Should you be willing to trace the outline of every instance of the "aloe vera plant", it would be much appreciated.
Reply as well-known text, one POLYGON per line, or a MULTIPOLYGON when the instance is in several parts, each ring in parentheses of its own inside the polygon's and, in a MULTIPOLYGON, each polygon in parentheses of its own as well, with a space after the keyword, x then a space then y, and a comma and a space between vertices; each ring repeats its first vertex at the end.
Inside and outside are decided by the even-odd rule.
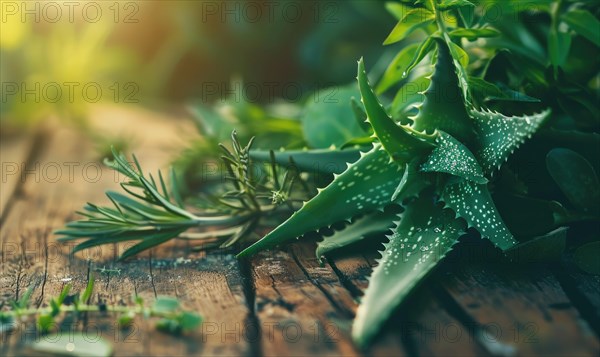
MULTIPOLYGON (((358 61, 357 83, 341 91, 342 100, 330 108, 324 103, 308 103, 299 121, 267 118, 271 128, 283 128, 284 137, 298 139, 301 125, 307 148, 301 149, 295 140, 288 150, 254 150, 251 142, 243 147, 234 131, 232 152, 223 146, 228 181, 199 213, 188 213, 189 202, 180 199, 174 173, 170 191, 159 174, 158 185, 151 176, 145 176, 136 159, 134 168, 117 152, 112 166, 131 179, 123 188, 128 195, 107 193, 115 207, 86 206, 86 220, 68 223, 66 229, 58 232, 67 240, 86 238, 75 250, 112 242, 142 241, 124 254, 125 258, 183 235, 191 227, 210 227, 214 230, 195 234, 198 239, 218 236, 221 247, 231 247, 235 242, 254 242, 237 256, 244 257, 284 244, 321 228, 345 226, 319 242, 315 253, 320 260, 358 242, 372 243, 372 248, 381 248, 380 241, 370 239, 383 234, 388 238, 356 315, 351 335, 359 346, 368 346, 394 309, 401 304, 452 249, 460 249, 459 239, 468 231, 475 231, 509 257, 524 251, 532 260, 537 252, 563 252, 569 222, 598 222, 600 216, 597 204, 600 195, 595 160, 600 142, 593 116, 578 114, 597 111, 585 91, 560 76, 566 62, 555 53, 560 46, 582 38, 595 44, 598 38, 584 28, 596 25, 584 5, 573 2, 532 1, 551 17, 547 48, 548 60, 535 49, 523 52, 523 44, 515 43, 514 29, 497 22, 492 29, 473 9, 480 1, 452 0, 423 0, 387 3, 386 8, 400 20, 384 44, 393 44, 416 32, 426 33, 421 42, 403 47, 373 89, 363 60, 358 61), (510 75, 557 98, 559 106, 507 88, 502 81, 489 82, 487 72, 501 61, 505 48, 519 54, 516 65, 527 69, 510 75), (536 185, 526 185, 510 163, 515 155, 538 157, 541 151, 544 170, 535 170, 536 185), (494 53, 474 67, 469 62, 469 56, 488 51, 494 53), (262 178, 253 175, 252 164, 260 163, 270 167, 262 178), (390 106, 382 94, 394 87, 398 89, 390 106), (554 184, 566 199, 558 203, 555 195, 548 195, 554 184), (254 233, 275 227, 257 242, 254 233), (560 103, 580 103, 572 113, 560 103), (554 34, 567 25, 573 32, 554 34), (569 34, 569 41, 558 40, 569 34)), ((207 111, 199 119, 211 143, 222 139, 214 133, 233 131, 216 111, 207 111)), ((508 13, 519 13, 519 1, 487 1, 508 13)), ((512 27, 525 32, 518 22, 512 27)))
POLYGON ((434 43, 437 48, 437 58, 428 88, 422 94, 424 100, 417 106, 418 114, 412 118, 412 125, 400 125, 388 114, 369 84, 363 60, 359 61, 357 80, 368 122, 373 130, 373 146, 358 159, 288 219, 263 238, 239 254, 243 257, 288 241, 311 231, 364 214, 364 218, 348 225, 345 232, 324 239, 316 252, 323 252, 348 245, 363 238, 364 234, 351 234, 357 224, 365 225, 365 220, 371 223, 367 231, 385 231, 392 228, 380 260, 371 277, 369 286, 358 310, 352 334, 358 345, 367 345, 390 314, 454 246, 467 227, 473 227, 500 249, 506 251, 518 243, 501 218, 488 191, 487 182, 514 150, 535 132, 549 115, 550 109, 534 115, 509 116, 475 107, 470 100, 470 92, 466 82, 461 80, 464 70, 440 16, 454 6, 448 1, 440 3, 425 2, 430 5, 418 10, 438 19, 438 31, 426 39, 426 47, 434 43), (372 213, 394 203, 405 206, 405 211, 396 217, 381 217, 372 213))

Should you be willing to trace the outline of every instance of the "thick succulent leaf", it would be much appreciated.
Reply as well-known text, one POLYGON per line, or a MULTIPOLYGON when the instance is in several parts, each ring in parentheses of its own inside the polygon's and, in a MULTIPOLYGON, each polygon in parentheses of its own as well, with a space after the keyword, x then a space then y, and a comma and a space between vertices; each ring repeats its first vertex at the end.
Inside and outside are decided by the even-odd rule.
POLYGON ((400 163, 406 163, 416 156, 433 149, 433 144, 424 139, 433 140, 433 138, 419 133, 414 132, 411 128, 402 126, 397 124, 390 118, 374 93, 368 81, 363 60, 361 59, 358 66, 358 74, 357 78, 361 95, 361 99, 365 107, 367 118, 374 130, 374 134, 388 153, 392 159, 400 163))
POLYGON ((437 146, 429 156, 421 167, 422 172, 442 172, 461 177, 468 180, 481 184, 489 182, 484 176, 481 167, 470 150, 458 141, 448 134, 440 131, 436 142, 437 146))
POLYGON ((388 232, 394 226, 393 222, 397 214, 391 210, 382 212, 376 211, 356 219, 342 229, 336 232, 332 235, 324 238, 324 240, 318 243, 316 250, 316 256, 320 261, 325 254, 355 243, 375 234, 382 234, 388 232))
POLYGON ((475 126, 478 137, 478 148, 475 153, 479 161, 483 168, 485 174, 491 174, 504 163, 507 159, 525 140, 533 135, 544 121, 551 113, 549 109, 537 114, 527 116, 506 116, 500 113, 488 111, 480 111, 473 109, 470 112, 475 122, 475 126))
POLYGON ((466 109, 462 91, 459 85, 453 58, 447 45, 442 39, 436 38, 438 50, 437 60, 429 87, 425 90, 423 103, 419 106, 419 112, 415 118, 413 127, 417 130, 422 131, 433 132, 437 129, 448 133, 462 142, 466 143, 473 139, 473 124, 468 114, 466 109))
POLYGON ((353 339, 361 346, 367 345, 376 334, 392 312, 413 290, 450 250, 464 232, 465 226, 463 221, 454 218, 454 214, 449 210, 445 210, 435 203, 432 195, 428 194, 422 196, 407 206, 406 210, 401 216, 400 221, 390 237, 390 241, 386 244, 382 257, 370 278, 369 286, 363 299, 358 309, 352 332, 353 339))
POLYGON ((261 250, 280 244, 309 232, 381 207, 391 202, 391 197, 402 176, 401 166, 389 163, 389 156, 377 143, 368 153, 361 153, 361 158, 355 163, 349 164, 347 170, 340 175, 336 175, 333 182, 318 193, 315 197, 305 204, 287 220, 253 245, 241 252, 238 256, 245 256, 253 254, 261 250))
POLYGON ((518 243, 513 236, 503 221, 497 210, 488 190, 486 185, 482 185, 466 180, 462 179, 458 182, 450 183, 446 185, 444 192, 444 200, 448 206, 454 210, 458 215, 466 220, 469 226, 477 229, 483 237, 488 239, 496 246, 504 251, 512 247, 518 243))
MULTIPOLYGON (((339 173, 343 172, 348 162, 356 162, 360 157, 360 151, 357 149, 347 149, 343 150, 335 149, 317 149, 313 150, 276 151, 274 151, 275 163, 284 167, 290 166, 292 159, 296 168, 303 172, 318 173, 339 173)), ((249 154, 250 158, 256 162, 265 163, 271 163, 270 151, 252 150, 249 154)))
POLYGON ((421 163, 420 158, 416 158, 407 164, 405 168, 400 182, 392 196, 392 201, 399 203, 402 203, 406 199, 415 197, 428 186, 432 184, 432 182, 427 174, 422 173, 418 170, 421 163))

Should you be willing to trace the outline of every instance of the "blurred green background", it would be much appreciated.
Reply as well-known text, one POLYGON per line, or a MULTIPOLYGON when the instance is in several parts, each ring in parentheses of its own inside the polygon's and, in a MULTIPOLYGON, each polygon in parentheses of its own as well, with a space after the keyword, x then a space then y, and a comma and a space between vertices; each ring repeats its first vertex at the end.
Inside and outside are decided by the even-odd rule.
POLYGON ((1 115, 3 128, 29 126, 51 116, 81 124, 96 103, 116 103, 120 105, 139 105, 161 110, 192 102, 211 103, 231 95, 237 84, 250 102, 269 103, 280 97, 289 101, 299 100, 317 88, 349 83, 354 80, 357 59, 362 55, 381 72, 397 49, 392 46, 385 48, 376 39, 384 39, 396 22, 379 1, 47 1, 2 1, 0 43, 2 90, 1 115), (383 51, 388 51, 390 56, 382 56, 383 51))

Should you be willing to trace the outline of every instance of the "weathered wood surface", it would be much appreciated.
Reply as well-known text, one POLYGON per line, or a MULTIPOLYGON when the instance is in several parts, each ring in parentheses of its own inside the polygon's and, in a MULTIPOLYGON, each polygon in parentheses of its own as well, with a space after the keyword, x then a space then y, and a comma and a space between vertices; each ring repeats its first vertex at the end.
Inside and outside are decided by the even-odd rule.
MULTIPOLYGON (((542 265, 533 265, 513 270, 470 262, 462 264, 449 264, 432 276, 391 319, 382 335, 368 351, 358 351, 350 341, 351 322, 368 281, 366 277, 375 264, 376 257, 357 254, 338 257, 320 264, 314 256, 314 242, 297 243, 285 249, 265 252, 247 260, 237 261, 230 252, 204 254, 192 251, 186 242, 174 242, 126 262, 116 262, 116 256, 125 249, 123 245, 107 246, 69 256, 69 245, 58 244, 52 232, 74 217, 73 212, 87 201, 105 202, 104 190, 118 187, 113 173, 103 168, 99 179, 96 171, 99 167, 93 144, 75 130, 62 128, 49 132, 34 140, 30 137, 2 139, 2 210, 0 278, 0 306, 20 297, 30 287, 34 287, 33 301, 36 306, 46 306, 68 281, 76 291, 84 289, 91 274, 96 277, 96 288, 90 302, 133 306, 131 297, 135 292, 149 302, 159 295, 177 296, 186 308, 197 311, 205 318, 201 329, 181 337, 175 337, 156 331, 150 321, 137 319, 131 329, 123 330, 116 327, 116 315, 89 314, 80 320, 69 316, 59 326, 64 330, 97 331, 114 346, 116 355, 238 355, 242 356, 319 355, 443 356, 496 355, 597 355, 599 351, 599 311, 600 281, 597 277, 542 265), (10 162, 26 162, 27 174, 5 170, 10 162), (56 166, 62 169, 61 175, 56 176, 56 166)), ((186 123, 175 119, 167 120, 151 113, 124 112, 107 107, 94 122, 100 129, 113 133, 134 132, 143 122, 144 132, 135 150, 143 164, 152 170, 164 165, 185 142, 185 132, 193 132, 186 123)), ((30 353, 28 344, 39 337, 33 320, 26 320, 14 332, 1 334, 0 355, 21 355, 30 353)))

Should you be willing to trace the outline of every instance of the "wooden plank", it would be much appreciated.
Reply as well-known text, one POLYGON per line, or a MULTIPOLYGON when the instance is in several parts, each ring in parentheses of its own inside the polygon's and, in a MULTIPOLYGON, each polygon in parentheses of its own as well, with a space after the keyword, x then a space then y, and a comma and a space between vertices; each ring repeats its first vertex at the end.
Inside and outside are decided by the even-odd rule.
POLYGON ((571 256, 567 256, 561 261, 561 265, 553 269, 553 272, 557 278, 565 292, 575 307, 580 313, 582 317, 594 330, 599 337, 600 335, 600 276, 586 273, 579 269, 574 263, 571 256))
MULTIPOLYGON (((0 263, 0 296, 4 302, 17 298, 30 286, 36 286, 32 299, 36 305, 46 306, 50 297, 58 294, 67 282, 73 284, 75 291, 84 289, 89 274, 96 275, 96 290, 90 302, 133 306, 131 295, 136 292, 150 305, 156 296, 164 294, 177 296, 185 308, 199 312, 206 320, 201 330, 182 337, 175 337, 156 331, 151 322, 139 318, 129 330, 121 331, 115 324, 115 316, 88 315, 86 319, 69 319, 61 324, 65 328, 72 324, 76 329, 97 331, 115 347, 116 355, 187 355, 208 354, 246 355, 252 352, 252 341, 237 338, 236 332, 227 336, 226 332, 246 324, 251 314, 245 297, 239 264, 229 255, 218 255, 206 257, 199 253, 190 253, 185 243, 176 243, 156 248, 151 255, 146 254, 127 262, 119 262, 115 260, 125 247, 121 245, 110 245, 69 256, 70 246, 56 242, 51 232, 75 217, 72 213, 87 201, 107 203, 104 192, 108 188, 119 189, 112 171, 101 168, 101 179, 95 181, 93 168, 86 174, 81 170, 85 165, 96 166, 97 158, 91 143, 79 133, 68 129, 57 129, 35 161, 39 164, 37 173, 29 175, 2 226, 0 241, 2 248, 2 259, 0 263), (49 177, 51 167, 56 165, 63 170, 60 177, 49 177), (68 175, 65 166, 69 162, 77 164, 73 175, 68 175)), ((167 150, 181 138, 169 139, 170 135, 178 137, 181 127, 174 127, 171 120, 152 123, 138 157, 147 170, 154 170, 173 154, 167 150), (160 139, 153 146, 152 137, 160 139)), ((36 337, 34 320, 30 320, 13 334, 4 335, 0 352, 4 355, 20 355, 28 352, 25 346, 36 337), (34 332, 27 335, 25 328, 34 332)), ((130 122, 140 128, 138 119, 130 122)))
MULTIPOLYGON (((485 350, 474 341, 471 328, 463 324, 446 311, 428 287, 424 286, 418 289, 413 296, 394 313, 385 327, 384 341, 378 343, 372 348, 379 349, 382 344, 403 341, 403 346, 410 355, 437 356, 479 356, 487 354, 485 350), (388 335, 396 335, 395 340, 388 335)), ((361 297, 368 285, 366 277, 370 275, 370 271, 376 264, 374 254, 369 254, 367 257, 355 254, 337 256, 330 261, 346 283, 351 285, 350 289, 355 291, 361 297)))
POLYGON ((262 353, 267 356, 298 355, 357 355, 358 352, 353 345, 348 334, 351 318, 347 310, 332 299, 325 289, 313 282, 294 258, 292 251, 274 250, 257 254, 250 261, 250 269, 254 283, 255 303, 257 321, 261 330, 262 353))
MULTIPOLYGON (((346 275, 335 270, 332 265, 328 262, 322 265, 318 261, 315 254, 316 243, 307 242, 303 244, 293 244, 291 250, 296 261, 310 279, 344 310, 348 312, 349 316, 353 319, 356 313, 358 302, 357 288, 353 283, 346 275)), ((384 329, 379 339, 364 353, 375 356, 400 356, 407 355, 408 352, 403 345, 396 330, 394 329, 384 329)), ((349 266, 350 274, 354 274, 361 281, 365 281, 371 268, 364 269, 363 267, 353 265, 349 266)), ((350 327, 349 325, 346 333, 350 334, 350 327)))
POLYGON ((0 192, 0 221, 4 216, 8 205, 12 198, 15 194, 20 184, 24 181, 23 178, 24 171, 31 168, 27 166, 27 162, 33 151, 35 142, 41 140, 41 134, 22 134, 16 136, 6 137, 2 137, 0 143, 0 163, 1 167, 0 172, 1 179, 0 192))
POLYGON ((523 355, 597 355, 600 350, 600 345, 597 338, 575 308, 547 267, 542 265, 532 265, 513 267, 502 264, 491 265, 475 262, 470 264, 461 265, 455 274, 450 274, 440 281, 454 301, 482 331, 482 335, 478 336, 478 341, 485 344, 488 349, 498 354, 523 355))

